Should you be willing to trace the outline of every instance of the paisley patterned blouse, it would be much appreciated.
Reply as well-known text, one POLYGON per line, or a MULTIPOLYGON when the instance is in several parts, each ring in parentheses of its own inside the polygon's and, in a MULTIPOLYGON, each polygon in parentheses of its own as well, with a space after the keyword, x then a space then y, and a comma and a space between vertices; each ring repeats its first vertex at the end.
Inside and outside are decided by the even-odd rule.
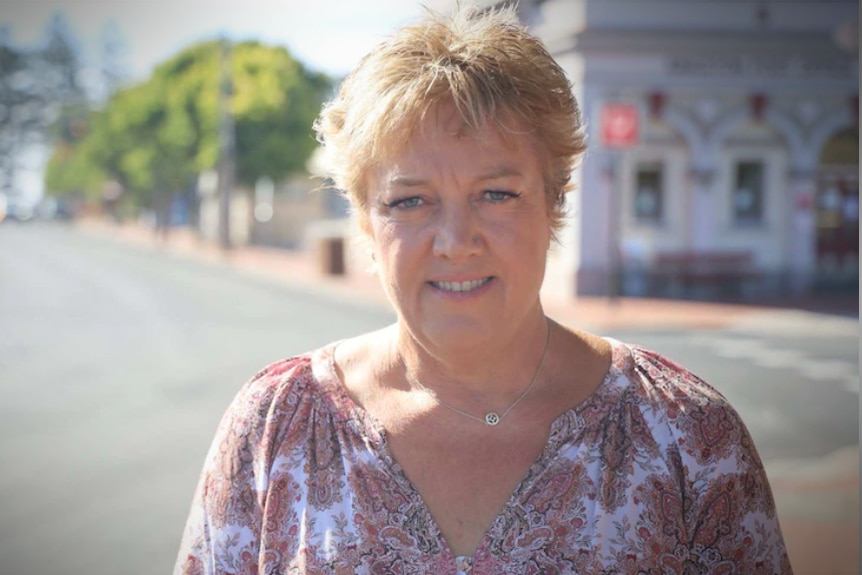
POLYGON ((724 398, 705 382, 656 353, 613 340, 613 365, 593 396, 554 421, 545 449, 491 525, 473 558, 454 557, 418 494, 388 450, 386 432, 348 396, 334 372, 332 346, 268 366, 243 387, 224 416, 206 460, 183 538, 174 574, 519 574, 792 574, 764 469, 745 426, 724 398))

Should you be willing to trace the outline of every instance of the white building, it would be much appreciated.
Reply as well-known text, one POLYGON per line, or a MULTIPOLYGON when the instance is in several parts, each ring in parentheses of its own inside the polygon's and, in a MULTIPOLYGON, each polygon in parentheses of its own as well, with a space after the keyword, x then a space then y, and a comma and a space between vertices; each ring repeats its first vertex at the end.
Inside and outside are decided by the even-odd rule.
POLYGON ((801 292, 837 285, 856 290, 858 278, 858 2, 795 1, 631 0, 520 0, 519 13, 570 75, 588 127, 589 151, 576 177, 578 188, 570 197, 571 222, 550 259, 547 289, 572 294, 605 294, 617 290, 634 295, 721 297, 726 287, 739 288, 737 295, 801 292), (637 115, 637 139, 630 147, 612 148, 603 138, 603 129, 631 128, 627 116, 617 116, 614 124, 604 123, 611 107, 637 115))

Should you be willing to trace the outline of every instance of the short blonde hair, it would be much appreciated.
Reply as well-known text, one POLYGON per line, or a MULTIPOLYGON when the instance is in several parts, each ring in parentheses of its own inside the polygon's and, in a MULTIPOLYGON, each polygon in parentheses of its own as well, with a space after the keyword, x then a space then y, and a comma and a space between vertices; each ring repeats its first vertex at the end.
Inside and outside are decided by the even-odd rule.
POLYGON ((585 149, 585 137, 579 109, 564 72, 538 39, 530 34, 519 21, 513 8, 481 11, 475 8, 459 6, 450 18, 428 10, 424 20, 401 28, 366 56, 344 80, 336 97, 324 106, 314 126, 325 153, 327 168, 336 188, 345 193, 364 225, 367 210, 369 173, 410 140, 427 113, 448 102, 453 103, 466 129, 475 130, 492 121, 503 135, 526 132, 532 137, 541 161, 552 232, 559 230, 564 217, 565 195, 569 190, 572 170, 585 149))

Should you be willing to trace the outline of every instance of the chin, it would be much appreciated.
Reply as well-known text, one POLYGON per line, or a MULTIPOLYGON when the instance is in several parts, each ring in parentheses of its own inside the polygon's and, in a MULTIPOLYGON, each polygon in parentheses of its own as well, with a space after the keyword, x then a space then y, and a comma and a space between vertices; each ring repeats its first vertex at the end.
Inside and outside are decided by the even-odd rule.
POLYGON ((477 346, 485 345, 502 335, 500 329, 491 321, 468 317, 456 317, 454 318, 436 318, 419 324, 417 329, 410 329, 418 339, 423 340, 437 348, 444 348, 453 351, 458 351, 477 346))

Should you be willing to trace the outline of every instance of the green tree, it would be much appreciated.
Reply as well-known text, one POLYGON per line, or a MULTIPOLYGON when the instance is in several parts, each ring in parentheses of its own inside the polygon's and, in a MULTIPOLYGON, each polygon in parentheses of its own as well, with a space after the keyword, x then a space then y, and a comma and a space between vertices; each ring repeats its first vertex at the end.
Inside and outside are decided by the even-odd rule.
POLYGON ((45 166, 44 179, 44 188, 46 193, 58 196, 78 196, 91 200, 98 200, 102 185, 106 178, 100 166, 95 163, 86 146, 80 145, 90 130, 92 113, 79 107, 64 110, 55 127, 55 141, 53 153, 45 166))
POLYGON ((288 174, 303 171, 306 161, 317 145, 312 133, 311 124, 318 113, 322 102, 331 89, 331 81, 324 75, 308 71, 283 48, 271 48, 255 42, 238 45, 234 52, 234 69, 237 163, 237 177, 243 183, 251 187, 263 175, 277 181, 288 174))
MULTIPOLYGON (((118 181, 138 205, 164 210, 173 196, 187 190, 201 171, 215 167, 219 159, 219 114, 220 50, 218 41, 208 41, 191 46, 158 67, 146 81, 116 92, 104 108, 90 120, 91 128, 71 152, 58 145, 50 164, 46 186, 55 191, 60 182, 71 183, 58 176, 79 165, 88 178, 96 174, 118 181)), ((283 48, 269 46, 256 42, 244 42, 233 46, 231 66, 234 89, 231 104, 235 127, 237 177, 239 182, 250 187, 263 175, 277 180, 288 174, 301 171, 315 146, 311 125, 323 100, 331 89, 331 82, 326 76, 308 71, 283 48)))

